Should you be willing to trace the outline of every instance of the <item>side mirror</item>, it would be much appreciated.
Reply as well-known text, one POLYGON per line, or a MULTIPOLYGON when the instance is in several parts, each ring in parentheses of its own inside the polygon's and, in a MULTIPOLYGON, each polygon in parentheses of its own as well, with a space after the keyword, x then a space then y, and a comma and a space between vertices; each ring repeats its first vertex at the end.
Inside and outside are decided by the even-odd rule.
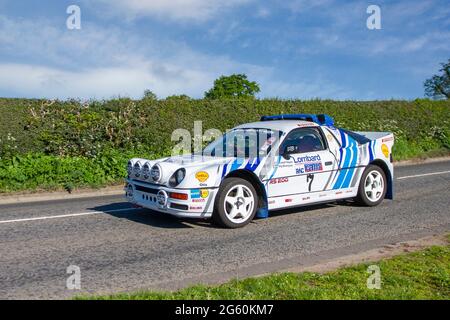
POLYGON ((282 154, 283 158, 287 160, 290 159, 290 154, 292 154, 299 153, 299 149, 298 145, 287 145, 284 149, 282 154))

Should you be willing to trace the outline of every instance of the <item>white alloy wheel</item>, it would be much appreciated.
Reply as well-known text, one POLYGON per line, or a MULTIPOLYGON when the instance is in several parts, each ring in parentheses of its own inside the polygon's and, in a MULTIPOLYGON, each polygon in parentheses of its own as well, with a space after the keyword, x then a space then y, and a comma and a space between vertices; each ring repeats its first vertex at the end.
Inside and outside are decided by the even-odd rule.
POLYGON ((237 184, 232 187, 227 193, 223 205, 224 212, 227 218, 232 222, 238 224, 245 222, 252 216, 253 211, 255 204, 255 199, 252 191, 246 186, 242 184, 237 184))
POLYGON ((373 202, 377 202, 383 196, 384 192, 385 184, 383 176, 381 175, 379 171, 375 170, 373 170, 368 173, 365 179, 364 184, 364 191, 369 201, 373 202))

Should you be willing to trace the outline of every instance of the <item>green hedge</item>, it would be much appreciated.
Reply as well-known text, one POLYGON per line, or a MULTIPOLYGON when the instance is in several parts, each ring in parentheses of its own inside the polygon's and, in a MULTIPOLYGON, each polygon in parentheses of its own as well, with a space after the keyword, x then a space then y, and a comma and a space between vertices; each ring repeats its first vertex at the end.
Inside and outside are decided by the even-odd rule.
POLYGON ((381 131, 393 131, 396 136, 394 155, 396 159, 415 157, 433 150, 450 150, 450 102, 425 100, 405 101, 370 101, 366 102, 315 100, 308 101, 286 100, 199 100, 173 99, 156 101, 149 99, 135 101, 123 98, 113 100, 82 103, 76 100, 62 101, 53 101, 18 99, 0 99, 0 192, 25 189, 88 186, 98 186, 117 181, 123 177, 126 160, 132 156, 158 157, 169 154, 174 144, 171 140, 171 134, 177 127, 193 131, 194 121, 203 120, 203 129, 216 128, 223 131, 242 123, 258 120, 261 115, 285 113, 327 113, 334 117, 338 126, 354 130, 381 131))

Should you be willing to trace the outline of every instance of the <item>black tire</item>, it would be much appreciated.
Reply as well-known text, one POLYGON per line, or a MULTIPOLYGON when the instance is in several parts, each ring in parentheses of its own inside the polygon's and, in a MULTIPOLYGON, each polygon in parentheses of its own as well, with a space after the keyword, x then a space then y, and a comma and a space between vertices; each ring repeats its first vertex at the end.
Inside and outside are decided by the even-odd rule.
POLYGON ((356 200, 361 204, 365 206, 377 206, 382 202, 385 197, 387 189, 387 181, 386 176, 383 170, 379 166, 373 165, 368 165, 363 173, 359 184, 358 193, 356 200), (374 186, 371 188, 377 191, 370 191, 366 190, 366 184, 368 185, 368 189, 375 184, 370 184, 370 178, 374 179, 377 174, 382 180, 382 187, 379 187, 379 182, 376 182, 376 190, 374 186), (368 178, 369 174, 371 176, 368 178))
MULTIPOLYGON (((235 177, 231 177, 224 180, 221 185, 215 201, 214 211, 212 217, 213 222, 220 226, 228 228, 238 228, 243 227, 252 221, 256 213, 258 201, 258 196, 256 190, 250 182, 244 179, 235 177), (234 194, 234 192, 238 190, 239 186, 243 186, 242 190, 246 196, 244 202, 239 202, 239 200, 235 203, 235 207, 239 212, 239 208, 248 214, 242 216, 242 222, 236 221, 239 217, 234 221, 226 211, 231 211, 233 207, 229 202, 225 203, 225 199, 230 192, 230 199, 234 194), (253 204, 251 208, 249 204, 244 204, 245 201, 250 201, 250 192, 253 199, 253 204), (228 209, 231 205, 231 210, 228 209)), ((240 198, 236 196, 236 200, 240 198)))

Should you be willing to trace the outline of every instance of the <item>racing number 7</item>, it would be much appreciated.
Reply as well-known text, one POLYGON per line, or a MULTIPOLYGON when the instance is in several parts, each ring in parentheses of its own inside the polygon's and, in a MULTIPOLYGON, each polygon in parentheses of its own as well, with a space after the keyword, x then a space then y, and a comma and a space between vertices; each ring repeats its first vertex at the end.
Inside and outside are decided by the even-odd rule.
POLYGON ((308 174, 307 177, 307 183, 309 183, 308 187, 308 191, 311 192, 311 186, 314 179, 314 175, 312 174, 308 174))

